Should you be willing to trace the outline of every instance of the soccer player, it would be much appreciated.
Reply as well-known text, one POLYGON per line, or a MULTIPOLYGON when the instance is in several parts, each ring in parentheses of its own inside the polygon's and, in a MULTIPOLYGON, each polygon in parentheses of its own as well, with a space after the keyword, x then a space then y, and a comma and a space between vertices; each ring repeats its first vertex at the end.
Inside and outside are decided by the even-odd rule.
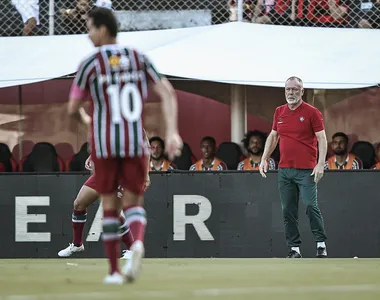
POLYGON ((142 53, 134 49, 117 44, 117 21, 114 15, 110 10, 102 8, 95 8, 89 13, 87 23, 89 36, 95 47, 99 47, 96 52, 84 59, 80 66, 72 86, 68 107, 68 114, 80 122, 91 125, 91 158, 93 162, 96 175, 96 188, 101 195, 104 214, 103 221, 103 238, 110 267, 109 273, 104 280, 104 284, 122 284, 124 280, 120 273, 118 264, 119 242, 118 229, 120 225, 118 217, 118 209, 120 202, 117 198, 117 188, 119 184, 123 187, 122 205, 127 224, 131 231, 134 241, 130 249, 132 253, 131 258, 123 267, 122 272, 128 282, 133 282, 138 276, 145 251, 144 246, 144 240, 146 220, 146 213, 143 207, 143 198, 144 182, 147 170, 145 155, 147 150, 144 146, 142 126, 142 117, 143 105, 148 95, 148 83, 161 100, 166 134, 166 151, 170 160, 180 154, 183 143, 178 133, 177 120, 177 101, 175 91, 167 79, 157 72, 150 60, 142 53), (83 102, 89 96, 91 106, 91 117, 85 113, 80 113, 83 102))
POLYGON ((322 258, 327 257, 325 241, 326 237, 323 219, 317 201, 317 185, 324 173, 324 167, 327 150, 327 142, 322 114, 318 109, 304 102, 302 98, 304 92, 302 79, 296 77, 290 77, 285 83, 285 95, 287 104, 278 107, 274 114, 272 130, 265 145, 264 152, 260 165, 260 173, 265 179, 268 168, 268 160, 280 138, 280 160, 278 174, 278 181, 287 243, 290 249, 288 258, 301 258, 300 246, 301 240, 298 225, 298 210, 299 192, 305 205, 311 228, 317 247, 317 257, 322 258), (319 149, 319 158, 317 162, 318 151, 319 149))
MULTIPOLYGON (((249 156, 238 164, 237 170, 243 170, 241 171, 252 170, 259 170, 259 166, 261 161, 264 149, 265 142, 267 137, 265 133, 257 130, 253 130, 255 131, 250 131, 246 133, 245 137, 242 141, 245 148, 249 156)), ((276 163, 273 158, 269 158, 269 170, 276 170, 276 163)))
MULTIPOLYGON (((70 242, 68 247, 58 252, 58 257, 69 257, 76 253, 82 252, 85 250, 83 242, 83 234, 84 226, 87 220, 87 208, 97 200, 100 196, 96 188, 96 183, 95 174, 92 174, 90 178, 86 181, 80 190, 74 202, 73 208, 72 219, 73 239, 71 244, 70 242)), ((127 249, 121 259, 128 259, 130 256, 130 251, 128 251, 133 242, 133 238, 129 229, 125 222, 125 218, 122 212, 119 216, 119 220, 121 225, 119 228, 119 234, 127 249)), ((93 170, 91 156, 86 160, 85 167, 93 173, 93 170)), ((144 191, 150 186, 150 180, 149 173, 147 172, 144 191)), ((144 130, 145 141, 149 148, 149 140, 144 130)), ((120 193, 117 194, 120 199, 122 195, 121 187, 120 188, 120 193)), ((147 163, 149 163, 150 158, 147 154, 147 163)))

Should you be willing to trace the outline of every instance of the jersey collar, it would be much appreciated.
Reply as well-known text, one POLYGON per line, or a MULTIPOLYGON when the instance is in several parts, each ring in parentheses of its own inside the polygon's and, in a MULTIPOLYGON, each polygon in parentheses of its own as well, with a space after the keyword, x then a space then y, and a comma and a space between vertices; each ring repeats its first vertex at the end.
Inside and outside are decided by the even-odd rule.
POLYGON ((303 108, 304 103, 303 99, 299 100, 301 101, 301 103, 296 109, 292 110, 290 109, 288 105, 287 106, 287 107, 290 112, 294 112, 298 111, 302 106, 303 108))

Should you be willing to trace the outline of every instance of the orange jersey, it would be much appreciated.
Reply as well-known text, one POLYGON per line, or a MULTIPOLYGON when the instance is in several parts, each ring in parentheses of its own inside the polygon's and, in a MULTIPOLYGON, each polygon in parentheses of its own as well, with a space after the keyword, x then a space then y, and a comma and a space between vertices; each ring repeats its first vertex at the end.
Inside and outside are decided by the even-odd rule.
MULTIPOLYGON (((253 163, 249 157, 239 163, 237 170, 259 170, 259 167, 260 163, 253 163)), ((268 161, 268 169, 271 170, 276 170, 276 162, 271 158, 269 158, 268 161)))
POLYGON ((344 164, 341 166, 337 165, 336 160, 336 156, 334 155, 329 158, 326 162, 325 165, 325 169, 333 170, 342 169, 350 170, 361 169, 363 168, 361 160, 353 154, 349 154, 347 157, 345 164, 344 164))
POLYGON ((156 169, 153 164, 151 160, 150 165, 149 171, 166 171, 170 170, 175 169, 175 166, 169 161, 165 159, 161 165, 160 168, 156 169))
POLYGON ((208 168, 203 165, 203 161, 202 159, 197 161, 195 164, 193 164, 190 168, 191 171, 201 171, 205 170, 206 171, 210 170, 217 171, 227 170, 227 167, 225 163, 221 160, 217 158, 214 158, 214 160, 209 168, 208 168))

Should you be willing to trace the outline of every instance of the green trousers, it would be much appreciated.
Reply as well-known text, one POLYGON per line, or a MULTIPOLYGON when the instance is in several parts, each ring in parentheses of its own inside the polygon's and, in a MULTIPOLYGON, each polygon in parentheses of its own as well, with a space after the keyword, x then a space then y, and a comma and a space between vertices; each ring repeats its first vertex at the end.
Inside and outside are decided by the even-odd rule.
POLYGON ((306 208, 306 213, 309 219, 312 233, 315 241, 318 242, 323 242, 327 239, 325 234, 324 223, 317 201, 317 185, 314 181, 314 176, 310 176, 313 170, 306 169, 280 168, 278 171, 278 185, 282 208, 286 239, 288 247, 298 247, 301 243, 301 239, 298 226, 298 210, 299 196, 300 196, 306 208))

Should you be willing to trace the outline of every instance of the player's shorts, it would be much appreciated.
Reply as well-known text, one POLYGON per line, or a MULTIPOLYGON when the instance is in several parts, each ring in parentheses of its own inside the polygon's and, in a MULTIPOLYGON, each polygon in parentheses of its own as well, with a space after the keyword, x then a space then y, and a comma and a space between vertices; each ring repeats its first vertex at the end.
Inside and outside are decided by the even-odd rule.
POLYGON ((34 17, 37 21, 37 25, 40 25, 39 14, 39 0, 12 0, 12 3, 16 8, 20 14, 22 18, 24 24, 30 19, 34 17))
POLYGON ((92 155, 92 160, 94 164, 94 171, 96 174, 96 190, 101 194, 109 194, 118 190, 119 184, 126 190, 138 195, 143 195, 144 191, 144 185, 147 171, 146 166, 146 156, 138 157, 114 158, 100 159, 96 158, 96 155, 92 155))
MULTIPOLYGON (((97 191, 96 180, 95 174, 92 174, 83 185, 88 187, 96 191, 97 191)), ((122 197, 123 193, 123 189, 121 185, 119 185, 118 188, 117 196, 120 200, 122 197)))
POLYGON ((90 176, 84 184, 86 186, 97 191, 96 181, 96 177, 95 174, 94 174, 90 176))

